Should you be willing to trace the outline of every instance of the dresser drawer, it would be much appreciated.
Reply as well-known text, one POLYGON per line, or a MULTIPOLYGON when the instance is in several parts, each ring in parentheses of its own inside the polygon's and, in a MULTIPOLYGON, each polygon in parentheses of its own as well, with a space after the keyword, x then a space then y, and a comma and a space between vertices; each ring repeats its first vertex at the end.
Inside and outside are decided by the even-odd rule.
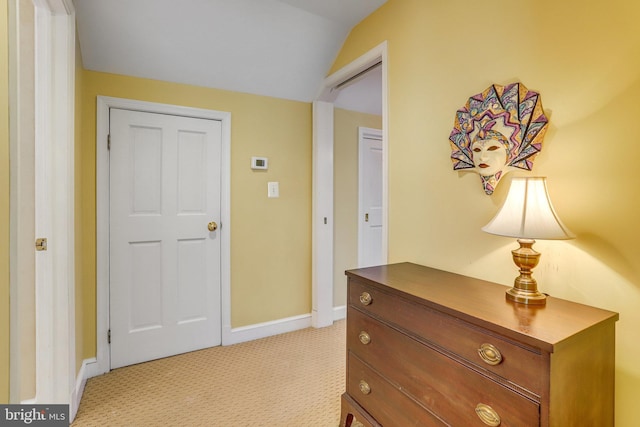
POLYGON ((538 396, 542 393, 545 375, 545 361, 542 354, 532 349, 526 348, 488 333, 481 328, 472 326, 452 316, 431 309, 398 296, 386 293, 364 283, 351 279, 349 283, 349 302, 351 306, 382 319, 460 356, 482 369, 498 375, 538 396))
POLYGON ((347 392, 357 403, 366 408, 368 412, 380 424, 385 427, 440 427, 446 425, 415 402, 403 394, 380 375, 356 356, 349 352, 348 359, 348 365, 347 392))
POLYGON ((411 263, 400 263, 348 270, 347 345, 347 391, 343 400, 344 420, 350 413, 367 420, 372 427, 378 422, 385 427, 442 424, 455 427, 514 426, 521 427, 614 426, 615 409, 615 324, 619 314, 552 297, 542 306, 528 306, 505 300, 505 286, 411 263), (359 389, 361 379, 371 382, 371 393, 363 395, 359 389))
MULTIPOLYGON (((469 368, 447 356, 380 322, 350 307, 348 312, 347 335, 347 347, 350 353, 371 366, 375 366, 378 373, 391 383, 397 385, 405 393, 452 425, 459 426, 483 425, 475 409, 480 407, 486 415, 497 413, 501 420, 500 427, 513 426, 539 426, 539 404, 469 368)), ((349 383, 356 383, 360 379, 352 377, 350 365, 349 383)))

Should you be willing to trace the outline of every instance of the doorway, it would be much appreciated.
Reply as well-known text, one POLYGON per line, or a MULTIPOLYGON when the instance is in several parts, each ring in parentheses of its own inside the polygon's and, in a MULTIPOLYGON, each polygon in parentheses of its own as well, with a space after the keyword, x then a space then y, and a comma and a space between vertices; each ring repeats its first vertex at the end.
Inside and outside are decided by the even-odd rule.
MULTIPOLYGON (((382 137, 383 150, 382 163, 382 207, 381 236, 383 252, 382 264, 387 262, 388 235, 388 130, 387 91, 387 42, 379 45, 325 79, 321 92, 314 104, 313 113, 313 143, 314 147, 313 170, 313 214, 312 307, 313 312, 312 321, 314 327, 328 326, 336 319, 344 318, 346 314, 345 300, 346 296, 341 295, 340 284, 336 283, 335 275, 344 273, 339 271, 334 273, 334 235, 335 231, 334 202, 334 103, 343 84, 354 79, 379 66, 381 71, 382 137)), ((352 168, 358 168, 355 161, 352 168)))
POLYGON ((110 153, 110 284, 109 288, 111 369, 219 345, 221 341, 220 286, 220 184, 222 130, 220 121, 111 108, 109 149, 110 153))
POLYGON ((96 172, 97 244, 97 353, 96 362, 87 366, 88 377, 102 374, 111 370, 111 360, 109 339, 110 313, 109 307, 110 261, 110 226, 109 171, 110 167, 109 142, 109 115, 111 109, 119 109, 189 118, 214 120, 220 123, 221 142, 220 153, 220 214, 219 221, 211 220, 216 222, 218 227, 216 232, 220 245, 220 285, 221 339, 224 346, 231 338, 230 289, 230 130, 231 113, 225 112, 123 99, 99 96, 97 102, 96 172))

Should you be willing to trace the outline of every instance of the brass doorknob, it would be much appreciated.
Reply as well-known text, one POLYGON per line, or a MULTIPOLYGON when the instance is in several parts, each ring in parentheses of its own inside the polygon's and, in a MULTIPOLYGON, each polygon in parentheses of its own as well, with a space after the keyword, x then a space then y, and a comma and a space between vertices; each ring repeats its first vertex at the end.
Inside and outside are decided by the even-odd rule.
POLYGON ((218 227, 217 223, 213 221, 208 223, 208 230, 211 232, 215 231, 218 227))

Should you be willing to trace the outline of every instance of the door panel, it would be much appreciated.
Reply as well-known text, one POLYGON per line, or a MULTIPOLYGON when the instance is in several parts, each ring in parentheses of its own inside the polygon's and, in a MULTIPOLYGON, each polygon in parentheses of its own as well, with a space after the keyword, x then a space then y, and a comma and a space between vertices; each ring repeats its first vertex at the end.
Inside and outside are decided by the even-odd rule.
POLYGON ((217 345, 221 343, 220 270, 220 231, 208 232, 207 223, 220 219, 221 123, 215 120, 199 119, 116 109, 110 111, 110 299, 111 369, 123 366, 217 345))
POLYGON ((205 173, 206 169, 205 159, 206 147, 206 134, 180 131, 178 135, 178 192, 179 196, 178 207, 178 213, 182 214, 195 213, 204 214, 206 205, 206 196, 205 191, 206 177, 205 173))
POLYGON ((131 214, 161 214, 162 168, 162 130, 157 128, 153 129, 136 126, 131 126, 129 130, 130 134, 129 146, 131 159, 131 167, 129 171, 129 178, 132 183, 131 200, 131 214))
POLYGON ((129 330, 132 333, 162 326, 162 274, 158 266, 162 264, 162 246, 160 241, 154 242, 133 242, 129 243, 130 254, 127 258, 126 268, 131 271, 131 279, 129 285, 130 293, 124 296, 129 298, 128 308, 129 330), (136 309, 143 306, 145 309, 136 309))
POLYGON ((178 289, 178 323, 183 323, 193 321, 199 321, 206 318, 206 310, 205 299, 201 297, 206 294, 206 259, 204 255, 206 251, 205 247, 206 243, 205 239, 178 240, 178 254, 177 258, 178 270, 178 281, 181 285, 178 289))

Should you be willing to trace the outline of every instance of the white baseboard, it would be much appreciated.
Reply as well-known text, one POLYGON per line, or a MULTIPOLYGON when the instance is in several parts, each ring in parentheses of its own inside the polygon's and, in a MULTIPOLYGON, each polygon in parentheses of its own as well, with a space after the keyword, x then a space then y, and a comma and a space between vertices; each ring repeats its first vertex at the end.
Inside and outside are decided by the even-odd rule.
POLYGON ((277 320, 235 328, 229 328, 227 333, 223 335, 223 340, 222 345, 231 345, 244 342, 293 331, 306 328, 311 326, 311 314, 306 314, 277 320))
MULTIPOLYGON (((290 332, 310 327, 312 327, 311 314, 306 314, 295 316, 262 323, 235 328, 228 328, 227 333, 223 334, 223 340, 222 345, 230 345, 267 337, 283 333, 290 332)), ((346 318, 346 306, 340 306, 333 309, 333 321, 340 320, 346 318)))
POLYGON ((86 377, 90 378, 101 375, 106 373, 110 371, 104 360, 101 364, 97 359, 97 357, 95 358, 86 359, 83 363, 83 367, 85 367, 86 377))
POLYGON ((94 366, 96 363, 96 358, 90 358, 84 360, 80 369, 77 375, 75 388, 70 399, 70 412, 69 416, 70 420, 70 424, 74 420, 79 408, 81 400, 85 387, 87 380, 90 376, 89 374, 90 366, 94 366))
MULTIPOLYGON (((96 359, 94 358, 84 360, 78 373, 77 372, 75 386, 69 398, 69 423, 71 424, 75 418, 80 405, 81 400, 87 380, 90 376, 88 374, 88 366, 96 364, 96 359)), ((36 404, 36 398, 23 400, 19 403, 26 405, 31 405, 36 404)))

